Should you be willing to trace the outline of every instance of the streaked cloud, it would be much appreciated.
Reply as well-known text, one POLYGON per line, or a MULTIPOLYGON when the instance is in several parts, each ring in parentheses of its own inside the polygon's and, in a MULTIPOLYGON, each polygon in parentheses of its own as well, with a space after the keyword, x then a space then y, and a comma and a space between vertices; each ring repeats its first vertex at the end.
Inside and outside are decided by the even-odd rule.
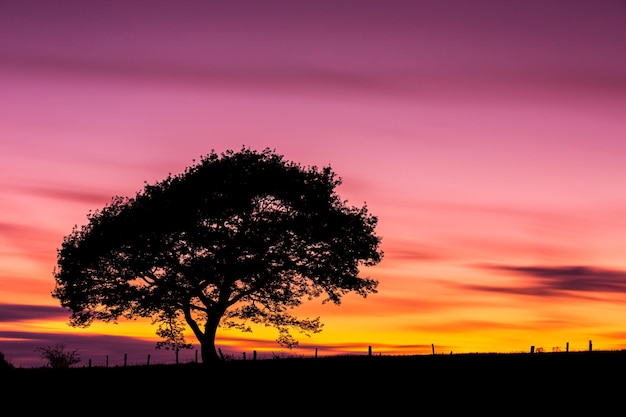
POLYGON ((35 320, 60 320, 58 321, 68 320, 69 316, 68 311, 60 307, 36 305, 10 304, 0 304, 0 324, 4 322, 8 323, 35 320))
POLYGON ((13 257, 23 257, 35 262, 44 263, 49 263, 51 256, 55 255, 56 240, 61 238, 46 228, 41 228, 35 225, 18 223, 4 222, 0 222, 0 237, 10 244, 4 245, 0 244, 0 259, 3 259, 5 266, 10 265, 9 259, 13 257), (51 242, 55 242, 55 246, 51 246, 51 242))
POLYGON ((498 272, 504 275, 522 276, 526 279, 518 285, 506 287, 475 285, 468 285, 468 289, 481 291, 496 292, 524 295, 545 296, 565 295, 569 293, 626 293, 626 271, 589 266, 574 265, 556 266, 544 266, 540 265, 526 266, 487 264, 474 265, 475 268, 498 272))
POLYGON ((202 63, 166 62, 154 61, 150 59, 138 60, 113 58, 105 59, 72 56, 24 55, 14 54, 3 54, 0 58, 3 73, 45 77, 49 79, 96 82, 128 82, 134 85, 173 86, 196 88, 218 88, 223 89, 271 91, 275 93, 297 93, 322 94, 345 97, 345 93, 369 96, 412 99, 442 97, 465 97, 469 94, 476 98, 483 96, 493 98, 497 96, 527 96, 530 90, 547 98, 550 94, 564 91, 595 96, 610 95, 617 99, 626 89, 621 72, 602 71, 584 72, 567 69, 539 72, 482 70, 469 76, 454 72, 442 73, 435 70, 399 70, 356 68, 341 68, 329 66, 312 67, 286 61, 272 68, 256 67, 224 67, 210 62, 202 63))
POLYGON ((420 261, 418 262, 435 261, 446 259, 446 255, 436 249, 425 247, 417 247, 409 245, 405 245, 400 242, 392 242, 392 244, 384 246, 385 252, 385 260, 401 261, 405 262, 420 261))
POLYGON ((111 201, 112 195, 102 192, 96 192, 65 188, 60 188, 40 186, 21 186, 13 188, 19 192, 34 197, 51 199, 72 202, 94 205, 102 205, 111 201))

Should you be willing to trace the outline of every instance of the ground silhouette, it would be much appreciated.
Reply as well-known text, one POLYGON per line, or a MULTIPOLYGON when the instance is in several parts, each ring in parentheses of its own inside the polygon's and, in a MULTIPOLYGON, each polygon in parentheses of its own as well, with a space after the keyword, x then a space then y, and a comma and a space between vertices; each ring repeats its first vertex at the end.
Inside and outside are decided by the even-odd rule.
POLYGON ((12 382, 4 389, 8 399, 26 392, 39 400, 32 407, 44 410, 82 411, 97 409, 103 412, 154 413, 181 412, 199 407, 207 413, 219 412, 233 414, 388 415, 406 414, 467 415, 516 415, 520 414, 549 415, 583 414, 610 415, 623 408, 624 376, 626 369, 626 351, 605 352, 597 351, 523 354, 473 354, 394 356, 342 356, 315 358, 290 358, 259 360, 236 360, 207 365, 196 363, 172 365, 54 369, 14 369, 3 376, 12 382))

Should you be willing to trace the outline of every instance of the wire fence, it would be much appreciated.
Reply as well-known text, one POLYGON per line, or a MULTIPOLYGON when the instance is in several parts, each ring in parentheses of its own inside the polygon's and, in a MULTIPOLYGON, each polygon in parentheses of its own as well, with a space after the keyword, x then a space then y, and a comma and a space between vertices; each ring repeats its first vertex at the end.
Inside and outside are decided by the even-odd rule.
MULTIPOLYGON (((200 351, 196 349, 191 356, 185 354, 182 358, 179 351, 174 351, 174 359, 166 361, 161 360, 154 362, 151 354, 147 354, 143 360, 129 362, 129 358, 127 353, 123 353, 123 360, 120 364, 118 357, 117 361, 110 361, 110 357, 108 354, 104 359, 104 363, 96 364, 90 358, 84 366, 90 367, 95 366, 134 366, 141 365, 162 364, 201 363, 200 351)), ((319 358, 319 349, 315 347, 314 352, 311 356, 298 354, 276 354, 273 352, 263 352, 261 355, 257 350, 253 350, 249 356, 246 350, 237 354, 233 353, 223 352, 221 348, 218 348, 218 354, 223 361, 236 360, 278 359, 287 357, 294 358, 301 358, 306 357, 315 358, 319 358)), ((353 353, 341 355, 379 356, 383 356, 382 352, 375 353, 371 344, 364 353, 353 353)), ((544 348, 531 345, 529 350, 525 352, 516 352, 519 353, 541 354, 545 352, 544 348)), ((453 355, 453 352, 437 352, 435 344, 431 344, 431 350, 430 355, 442 355, 446 354, 453 355)), ((552 352, 562 352, 566 353, 570 352, 569 341, 565 345, 565 351, 558 348, 552 348, 552 352)), ((589 339, 587 352, 593 352, 593 343, 589 339)), ((387 356, 398 356, 396 355, 384 355, 387 356)))

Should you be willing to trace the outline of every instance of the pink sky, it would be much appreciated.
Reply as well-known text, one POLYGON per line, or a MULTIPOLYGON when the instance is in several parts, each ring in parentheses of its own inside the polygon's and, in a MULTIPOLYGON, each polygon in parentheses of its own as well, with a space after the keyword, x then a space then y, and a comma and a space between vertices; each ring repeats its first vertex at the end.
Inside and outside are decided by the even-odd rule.
MULTIPOLYGON (((56 250, 74 225, 86 223, 86 214, 107 204, 113 195, 132 195, 145 185, 179 172, 212 150, 268 147, 303 165, 331 166, 344 181, 338 192, 356 206, 365 203, 378 218, 386 258, 379 265, 362 272, 380 281, 379 293, 365 299, 349 296, 340 308, 306 304, 301 314, 322 317, 324 332, 301 340, 299 354, 353 352, 412 354, 431 353, 432 343, 441 352, 514 352, 536 347, 583 350, 591 339, 596 349, 626 349, 626 3, 620 0, 474 1, 228 1, 0 1, 0 351, 17 366, 44 365, 33 349, 62 342, 81 351, 84 361, 102 362, 107 354, 119 362, 126 351, 136 363, 150 354, 166 362, 172 355, 154 350, 156 328, 145 322, 96 325, 88 330, 69 328, 66 314, 51 296, 56 250)), ((225 330, 218 338, 224 350, 237 356, 243 351, 284 352, 273 341, 276 335, 261 329, 248 335, 225 330)))

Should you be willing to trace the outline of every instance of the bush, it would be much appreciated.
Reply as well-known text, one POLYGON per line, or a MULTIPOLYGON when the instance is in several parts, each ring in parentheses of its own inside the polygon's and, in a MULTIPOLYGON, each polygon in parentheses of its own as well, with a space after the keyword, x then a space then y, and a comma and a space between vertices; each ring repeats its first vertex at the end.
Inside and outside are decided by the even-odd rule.
POLYGON ((70 366, 80 362, 80 358, 77 350, 71 351, 66 351, 66 347, 64 343, 58 343, 57 345, 37 348, 36 351, 41 351, 41 358, 47 360, 50 367, 55 368, 69 368, 70 366))
POLYGON ((9 362, 6 359, 3 352, 0 352, 0 369, 14 368, 13 367, 13 365, 9 362))

